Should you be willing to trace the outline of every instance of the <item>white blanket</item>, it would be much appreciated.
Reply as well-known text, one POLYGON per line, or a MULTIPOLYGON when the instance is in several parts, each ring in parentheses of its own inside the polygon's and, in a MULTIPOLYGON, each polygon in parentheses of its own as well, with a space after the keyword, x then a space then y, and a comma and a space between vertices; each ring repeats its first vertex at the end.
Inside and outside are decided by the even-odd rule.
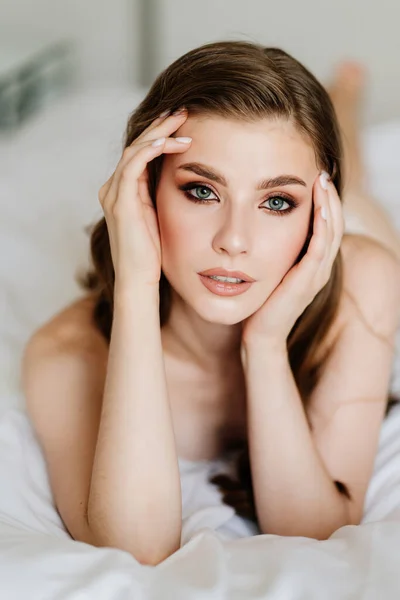
POLYGON ((400 541, 400 405, 395 407, 383 425, 374 474, 368 490, 362 526, 344 526, 324 542, 302 537, 283 537, 267 534, 258 536, 248 522, 234 516, 231 508, 221 503, 219 492, 207 480, 212 470, 224 466, 220 461, 193 463, 181 460, 183 511, 183 528, 181 549, 155 568, 141 565, 128 553, 110 548, 98 548, 71 540, 54 505, 44 459, 34 432, 25 413, 15 408, 6 411, 0 421, 0 597, 9 600, 39 600, 60 598, 94 600, 154 598, 179 600, 233 598, 250 600, 262 597, 275 599, 298 598, 333 600, 344 598, 397 598, 400 585, 398 550, 400 541))
MULTIPOLYGON (((97 548, 71 540, 54 506, 42 453, 23 409, 24 402, 20 387, 20 360, 22 349, 32 331, 80 293, 72 278, 78 266, 87 266, 88 240, 82 228, 102 215, 96 192, 114 169, 121 150, 122 134, 127 116, 144 94, 123 89, 76 92, 29 123, 13 137, 0 139, 0 352, 0 600, 79 599, 96 600, 152 598, 192 600, 222 598, 249 600, 257 598, 288 599, 399 598, 398 549, 400 545, 400 406, 394 408, 383 426, 374 472, 367 495, 362 525, 342 527, 326 541, 270 535, 256 535, 250 523, 235 516, 231 508, 222 504, 217 488, 206 482, 212 471, 224 466, 218 461, 209 464, 180 461, 184 513, 181 549, 157 567, 140 566, 130 554, 111 548, 97 548)), ((372 190, 387 208, 400 229, 400 186, 397 179, 399 170, 400 122, 368 128, 363 137, 372 190)), ((400 390, 400 353, 394 358, 392 390, 400 390)), ((358 222, 347 222, 349 230, 360 230, 358 222)))

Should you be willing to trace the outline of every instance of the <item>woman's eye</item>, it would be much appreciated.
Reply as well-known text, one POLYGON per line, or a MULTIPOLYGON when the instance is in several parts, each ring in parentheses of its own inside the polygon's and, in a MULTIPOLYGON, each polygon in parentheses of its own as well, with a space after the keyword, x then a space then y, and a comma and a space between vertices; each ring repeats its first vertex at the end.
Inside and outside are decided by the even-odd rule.
POLYGON ((190 199, 196 202, 199 202, 217 199, 214 193, 208 186, 202 185, 190 185, 186 186, 182 186, 181 188, 190 199), (210 198, 210 194, 214 194, 214 198, 210 198), (191 193, 193 190, 195 194, 191 193))
MULTIPOLYGON (((213 190, 206 185, 186 184, 179 187, 191 201, 204 204, 210 201, 216 200, 217 198, 213 190)), ((264 203, 270 203, 270 207, 264 206, 269 212, 282 216, 291 212, 298 204, 292 200, 287 199, 281 196, 277 195, 271 197, 264 201, 264 203), (288 208, 283 209, 283 203, 287 203, 288 208)))
POLYGON ((271 212, 278 213, 280 216, 287 213, 291 212, 296 205, 296 203, 280 196, 272 196, 265 201, 270 203, 271 208, 265 207, 271 212), (282 203, 288 204, 288 208, 282 210, 282 203))
POLYGON ((279 209, 278 210, 282 208, 282 203, 285 202, 287 203, 287 201, 281 197, 277 196, 275 196, 268 199, 267 198, 267 202, 269 202, 272 204, 270 205, 274 210, 277 209, 279 209))

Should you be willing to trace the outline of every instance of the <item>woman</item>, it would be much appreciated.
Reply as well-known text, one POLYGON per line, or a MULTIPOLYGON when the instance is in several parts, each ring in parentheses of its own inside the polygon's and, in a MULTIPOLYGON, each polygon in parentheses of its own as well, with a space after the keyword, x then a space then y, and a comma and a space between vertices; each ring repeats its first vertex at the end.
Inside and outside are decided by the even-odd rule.
POLYGON ((182 513, 179 460, 208 460, 239 449, 239 484, 220 477, 225 502, 232 503, 240 515, 257 520, 261 532, 326 538, 342 525, 359 523, 377 448, 380 426, 388 405, 388 389, 400 303, 399 265, 393 252, 365 236, 343 235, 341 145, 334 109, 326 91, 302 65, 282 51, 242 42, 219 42, 191 50, 163 72, 128 121, 124 153, 114 173, 98 192, 104 216, 92 231, 91 246, 94 269, 85 280, 87 295, 61 312, 34 334, 26 348, 23 371, 27 408, 45 453, 56 505, 72 537, 99 546, 108 545, 127 550, 141 563, 156 565, 180 547, 182 513), (218 275, 238 278, 248 283, 224 283, 218 275))

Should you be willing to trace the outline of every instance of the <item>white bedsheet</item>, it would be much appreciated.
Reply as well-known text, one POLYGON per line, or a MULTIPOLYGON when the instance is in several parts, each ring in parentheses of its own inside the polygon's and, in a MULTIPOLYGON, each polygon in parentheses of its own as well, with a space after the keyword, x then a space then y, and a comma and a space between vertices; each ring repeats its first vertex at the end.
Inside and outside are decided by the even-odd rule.
POLYGON ((154 598, 167 599, 215 599, 298 598, 335 600, 345 598, 369 599, 398 598, 400 584, 398 551, 400 540, 400 406, 396 406, 383 425, 374 474, 368 490, 362 526, 344 526, 324 542, 302 537, 282 537, 268 534, 251 536, 255 533, 249 523, 234 516, 231 508, 222 504, 216 487, 206 481, 212 468, 221 466, 218 460, 211 464, 182 462, 183 531, 180 550, 156 567, 142 566, 129 553, 109 548, 97 548, 72 540, 68 534, 53 503, 45 462, 34 432, 24 411, 13 408, 6 410, 0 421, 0 598, 39 600, 60 598, 94 600, 154 598))
MULTIPOLYGON (((77 267, 87 265, 88 239, 82 228, 101 215, 96 192, 113 171, 121 151, 122 135, 127 116, 144 94, 122 89, 77 92, 33 120, 12 138, 0 138, 0 359, 0 599, 85 599, 89 600, 154 598, 196 600, 204 598, 254 599, 259 598, 288 599, 399 598, 400 582, 398 551, 400 544, 400 407, 395 407, 382 428, 379 450, 367 495, 363 524, 341 528, 327 541, 269 535, 252 535, 250 524, 233 515, 231 508, 222 504, 214 486, 206 483, 212 465, 181 462, 184 514, 181 549, 157 567, 143 567, 128 554, 115 549, 97 548, 71 540, 53 504, 43 457, 23 410, 24 403, 20 388, 19 368, 22 349, 31 331, 80 293, 72 278, 77 267)), ((373 127, 364 132, 364 148, 373 192, 382 200, 400 229, 398 172, 399 168, 400 122, 373 127)), ((393 363, 392 391, 399 390, 399 353, 393 363)), ((347 229, 359 231, 359 224, 349 220, 347 229)))

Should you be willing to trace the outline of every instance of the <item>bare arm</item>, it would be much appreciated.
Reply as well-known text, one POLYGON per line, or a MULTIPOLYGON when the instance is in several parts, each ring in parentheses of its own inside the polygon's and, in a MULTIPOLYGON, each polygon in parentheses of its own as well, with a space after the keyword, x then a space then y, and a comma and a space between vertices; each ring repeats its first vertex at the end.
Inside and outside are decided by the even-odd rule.
POLYGON ((88 523, 95 536, 105 544, 110 544, 129 551, 142 563, 156 564, 170 555, 180 547, 182 508, 179 466, 167 389, 162 349, 159 313, 159 284, 161 272, 161 248, 157 212, 149 193, 147 164, 162 153, 186 152, 191 139, 169 137, 188 116, 185 112, 178 115, 160 115, 124 152, 115 172, 99 191, 99 199, 105 215, 115 276, 113 320, 100 424, 94 460, 87 512, 88 523))
POLYGON ((87 517, 89 526, 100 545, 111 545, 128 551, 142 563, 156 564, 170 555, 180 547, 182 513, 180 475, 167 390, 162 350, 158 303, 158 292, 142 287, 119 293, 116 288, 113 323, 107 372, 100 423, 89 496, 87 517))
POLYGON ((146 170, 148 162, 163 153, 184 152, 189 147, 188 140, 168 137, 182 124, 187 114, 159 117, 124 151, 115 171, 99 192, 99 199, 105 215, 115 276, 113 318, 110 345, 102 352, 97 351, 104 339, 83 321, 75 321, 72 336, 64 333, 71 329, 68 315, 68 327, 62 326, 58 339, 52 327, 46 328, 29 343, 24 359, 24 383, 28 408, 46 456, 54 496, 64 522, 74 538, 98 546, 110 546, 128 551, 142 564, 157 564, 181 547, 181 499, 180 476, 163 359, 159 313, 159 282, 161 270, 161 249, 156 212, 149 194, 146 170))
POLYGON ((347 244, 344 287, 354 300, 346 310, 346 318, 324 365, 318 383, 307 402, 309 421, 289 363, 286 343, 266 343, 248 349, 245 365, 248 400, 249 447, 257 512, 262 532, 283 535, 300 535, 324 540, 343 525, 357 525, 362 521, 366 493, 373 470, 379 439, 379 433, 386 406, 393 355, 394 339, 399 324, 399 265, 387 250, 362 237, 347 244))
POLYGON ((248 420, 249 450, 257 515, 262 533, 308 537, 324 540, 340 527, 349 523, 347 500, 338 490, 324 465, 310 431, 303 405, 290 367, 286 347, 266 346, 251 350, 247 354, 246 378, 248 394, 248 420))

